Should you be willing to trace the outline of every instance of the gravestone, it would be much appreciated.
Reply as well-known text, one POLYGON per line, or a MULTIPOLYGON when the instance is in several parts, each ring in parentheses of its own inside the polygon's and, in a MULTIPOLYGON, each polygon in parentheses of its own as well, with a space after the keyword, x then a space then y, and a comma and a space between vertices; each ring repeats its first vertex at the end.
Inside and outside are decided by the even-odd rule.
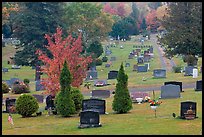
POLYGON ((153 47, 150 47, 149 49, 150 53, 153 53, 153 47))
POLYGON ((198 76, 198 69, 194 68, 193 71, 193 78, 197 78, 198 76))
POLYGON ((8 72, 8 68, 2 68, 2 72, 8 72))
POLYGON ((151 57, 149 56, 151 55, 145 54, 144 55, 144 62, 149 62, 151 57))
POLYGON ((92 90, 91 93, 91 97, 94 98, 109 98, 110 96, 110 90, 92 90))
POLYGON ((38 91, 45 90, 45 86, 41 84, 42 81, 41 80, 37 80, 36 83, 36 88, 35 86, 36 91, 38 91))
POLYGON ((156 69, 154 70, 153 71, 153 76, 156 78, 166 78, 166 70, 162 69, 156 69))
POLYGON ((194 66, 186 66, 184 70, 185 70, 185 72, 184 76, 193 76, 193 72, 194 66))
POLYGON ((143 56, 139 56, 137 59, 138 64, 140 64, 144 63, 144 57, 143 56))
POLYGON ((145 65, 145 68, 146 66, 148 71, 149 69, 149 63, 143 65, 145 65))
POLYGON ((6 111, 3 112, 10 113, 10 109, 13 105, 15 108, 16 99, 12 99, 6 98, 5 103, 6 101, 6 111))
POLYGON ((94 86, 106 86, 107 84, 107 80, 95 80, 94 82, 94 86))
POLYGON ((180 86, 179 85, 167 84, 169 85, 165 85, 161 86, 161 97, 162 99, 171 98, 180 98, 180 86))
POLYGON ((109 64, 105 64, 105 67, 108 68, 112 65, 109 64))
POLYGON ((196 86, 195 91, 202 91, 202 80, 198 80, 200 81, 196 81, 196 86))
POLYGON ((130 54, 129 53, 128 59, 133 59, 134 57, 134 55, 130 54))
POLYGON ((106 106, 106 101, 101 99, 93 98, 89 99, 82 100, 82 111, 88 111, 86 110, 92 111, 99 112, 99 114, 105 114, 106 107, 105 104, 106 106))
POLYGON ((137 68, 137 72, 147 72, 147 66, 138 66, 137 68))
POLYGON ((33 95, 37 100, 39 103, 43 103, 44 99, 44 96, 42 95, 37 94, 33 94, 33 95))
POLYGON ((180 116, 180 118, 184 119, 185 117, 185 113, 187 113, 187 112, 190 108, 191 106, 192 108, 192 109, 195 114, 195 118, 198 118, 196 116, 197 108, 196 110, 197 104, 198 103, 191 101, 183 101, 185 102, 181 102, 180 116))
POLYGON ((96 66, 92 66, 88 69, 91 71, 96 71, 96 66))
POLYGON ((36 72, 35 70, 35 80, 38 81, 40 80, 41 72, 41 66, 37 65, 35 68, 36 72))
POLYGON ((133 66, 133 71, 137 71, 138 66, 139 65, 135 64, 133 66))
POLYGON ((12 65, 12 69, 20 69, 21 67, 22 66, 12 65))
POLYGON ((149 94, 145 92, 131 92, 130 95, 132 101, 136 101, 136 98, 143 98, 143 101, 146 96, 150 97, 149 96, 149 94))
POLYGON ((113 70, 109 72, 108 75, 108 79, 116 79, 118 74, 118 71, 113 70))
POLYGON ((100 121, 99 112, 91 111, 83 111, 81 112, 80 113, 80 123, 78 127, 79 128, 84 128, 97 127, 101 127, 102 125, 101 126, 100 121))
POLYGON ((111 56, 110 61, 116 61, 116 57, 112 57, 111 56))
POLYGON ((54 103, 54 99, 55 97, 51 95, 48 95, 46 98, 46 103, 45 110, 48 110, 48 108, 54 109, 55 107, 54 103))
POLYGON ((130 67, 130 63, 126 63, 125 66, 126 67, 130 67))
POLYGON ((105 52, 106 56, 108 56, 113 52, 110 50, 106 50, 105 52))
POLYGON ((89 70, 88 72, 87 70, 87 75, 86 79, 88 80, 97 79, 98 75, 97 71, 93 71, 89 70))
POLYGON ((172 81, 168 81, 170 82, 164 82, 164 85, 172 84, 175 85, 179 85, 180 87, 180 92, 183 92, 182 87, 182 82, 172 81))
POLYGON ((136 52, 141 52, 141 48, 136 48, 136 52))

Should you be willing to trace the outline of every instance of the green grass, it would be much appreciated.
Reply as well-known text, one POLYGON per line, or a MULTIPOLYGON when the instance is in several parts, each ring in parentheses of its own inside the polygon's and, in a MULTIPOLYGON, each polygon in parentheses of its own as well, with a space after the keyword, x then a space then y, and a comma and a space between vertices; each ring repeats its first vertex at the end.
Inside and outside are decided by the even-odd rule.
MULTIPOLYGON (((170 135, 200 135, 202 127, 202 92, 196 92, 191 89, 187 89, 185 92, 181 93, 182 98, 172 99, 161 99, 162 103, 157 109, 157 117, 154 116, 154 111, 150 109, 149 103, 143 103, 141 104, 133 103, 133 109, 129 113, 123 114, 117 114, 113 112, 111 105, 112 105, 113 97, 107 98, 106 101, 106 111, 109 114, 100 115, 100 122, 102 125, 102 127, 96 128, 78 129, 80 118, 78 115, 74 115, 71 117, 63 118, 58 115, 47 116, 47 112, 45 111, 42 116, 37 117, 23 118, 18 114, 12 114, 15 126, 13 127, 10 126, 7 120, 9 114, 2 113, 2 134, 5 135, 11 134, 12 135, 21 135, 25 134, 40 135, 38 134, 45 135, 65 135, 63 134, 70 135, 120 135, 124 134, 133 135, 170 135), (177 116, 180 116, 180 102, 187 100, 197 101, 197 114, 198 118, 191 120, 185 120, 172 117, 172 113, 176 113, 177 116)), ((155 91, 157 98, 161 91, 155 91)), ((41 103, 41 107, 45 107, 45 104, 41 103)))

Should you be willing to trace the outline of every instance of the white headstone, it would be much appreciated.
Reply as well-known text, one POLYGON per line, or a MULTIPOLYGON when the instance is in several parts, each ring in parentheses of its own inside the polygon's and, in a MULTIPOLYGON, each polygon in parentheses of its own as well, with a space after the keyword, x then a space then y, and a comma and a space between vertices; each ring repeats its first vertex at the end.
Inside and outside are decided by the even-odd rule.
POLYGON ((193 78, 197 78, 198 76, 198 69, 194 68, 193 71, 193 78))

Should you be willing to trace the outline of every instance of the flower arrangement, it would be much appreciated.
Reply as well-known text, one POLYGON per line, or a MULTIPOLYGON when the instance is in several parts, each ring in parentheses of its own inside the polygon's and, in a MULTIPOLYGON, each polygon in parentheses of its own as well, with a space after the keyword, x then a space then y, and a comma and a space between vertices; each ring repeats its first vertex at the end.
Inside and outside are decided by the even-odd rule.
POLYGON ((163 102, 156 100, 151 100, 147 101, 150 103, 150 106, 158 106, 163 102))
POLYGON ((144 102, 149 102, 150 98, 151 99, 149 96, 145 96, 144 100, 146 101, 144 102))

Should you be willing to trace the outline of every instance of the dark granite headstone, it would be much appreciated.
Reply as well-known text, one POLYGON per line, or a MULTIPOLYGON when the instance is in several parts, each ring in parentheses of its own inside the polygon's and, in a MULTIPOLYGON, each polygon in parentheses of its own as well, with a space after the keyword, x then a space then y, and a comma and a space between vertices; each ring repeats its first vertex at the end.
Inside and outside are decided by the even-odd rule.
POLYGON ((106 56, 108 56, 112 53, 111 50, 106 50, 105 52, 106 56))
POLYGON ((157 70, 153 70, 153 76, 156 78, 166 78, 166 70, 162 69, 155 69, 157 70))
POLYGON ((196 110, 197 112, 196 107, 197 103, 192 101, 184 101, 186 102, 181 102, 180 116, 180 118, 184 119, 185 117, 185 113, 187 113, 187 110, 191 109, 189 108, 192 107, 192 109, 195 114, 195 119, 196 117, 196 110))
POLYGON ((139 56, 137 59, 138 64, 144 63, 144 57, 143 56, 139 56))
POLYGON ((180 87, 181 86, 177 85, 167 84, 169 85, 165 85, 161 86, 161 97, 162 99, 169 98, 180 98, 180 87))
POLYGON ((35 76, 35 80, 38 81, 40 80, 41 72, 41 66, 36 66, 35 76))
POLYGON ((8 72, 8 68, 2 68, 2 72, 8 72))
POLYGON ((130 63, 126 63, 125 66, 126 67, 130 67, 130 63))
POLYGON ((99 112, 91 111, 83 111, 81 112, 80 113, 80 123, 78 127, 79 128, 84 128, 97 127, 101 127, 102 125, 100 123, 100 117, 99 112))
POLYGON ((138 66, 137 68, 137 72, 147 72, 148 70, 147 71, 148 67, 149 66, 138 66))
POLYGON ((175 85, 179 85, 180 87, 180 92, 183 92, 182 87, 182 82, 172 81, 168 81, 170 82, 164 82, 164 85, 172 84, 175 85))
POLYGON ((151 58, 150 55, 146 54, 144 54, 144 62, 149 62, 151 58))
POLYGON ((153 54, 153 47, 151 47, 149 49, 151 54, 152 52, 153 54))
POLYGON ((133 66, 133 71, 137 71, 138 66, 139 65, 135 64, 133 66))
POLYGON ((96 66, 91 66, 89 69, 89 70, 94 71, 96 71, 96 66))
POLYGON ((202 91, 202 80, 198 80, 200 81, 196 81, 196 86, 195 91, 202 91))
POLYGON ((7 98, 5 102, 6 102, 6 111, 4 112, 9 113, 10 113, 10 107, 15 106, 16 100, 17 99, 11 99, 7 98))
POLYGON ((194 66, 188 66, 186 67, 185 68, 185 72, 184 76, 193 76, 193 72, 194 66))
POLYGON ((86 79, 88 80, 97 79, 98 75, 97 71, 90 71, 90 69, 87 73, 87 75, 86 79))
POLYGON ((109 64, 105 64, 105 67, 108 68, 112 65, 109 64))
POLYGON ((147 95, 149 98, 149 93, 145 92, 131 92, 130 95, 132 101, 136 101, 136 98, 143 98, 143 101, 147 95))
POLYGON ((35 94, 32 95, 37 99, 37 100, 39 103, 43 103, 44 97, 43 95, 35 94))
POLYGON ((108 90, 92 90, 91 93, 92 98, 109 98, 110 96, 110 91, 108 90))
POLYGON ((108 79, 116 79, 118 74, 118 71, 113 70, 109 72, 108 75, 108 79))
POLYGON ((42 85, 40 80, 37 80, 36 83, 36 91, 46 90, 44 89, 46 88, 42 85))
POLYGON ((55 107, 54 103, 54 99, 55 97, 51 95, 48 95, 46 98, 46 104, 45 109, 46 111, 49 107, 50 108, 54 109, 55 107))
POLYGON ((103 100, 95 98, 90 98, 92 99, 88 99, 82 100, 82 111, 86 111, 87 110, 99 112, 99 114, 105 114, 106 108, 106 104, 105 100, 103 100))

